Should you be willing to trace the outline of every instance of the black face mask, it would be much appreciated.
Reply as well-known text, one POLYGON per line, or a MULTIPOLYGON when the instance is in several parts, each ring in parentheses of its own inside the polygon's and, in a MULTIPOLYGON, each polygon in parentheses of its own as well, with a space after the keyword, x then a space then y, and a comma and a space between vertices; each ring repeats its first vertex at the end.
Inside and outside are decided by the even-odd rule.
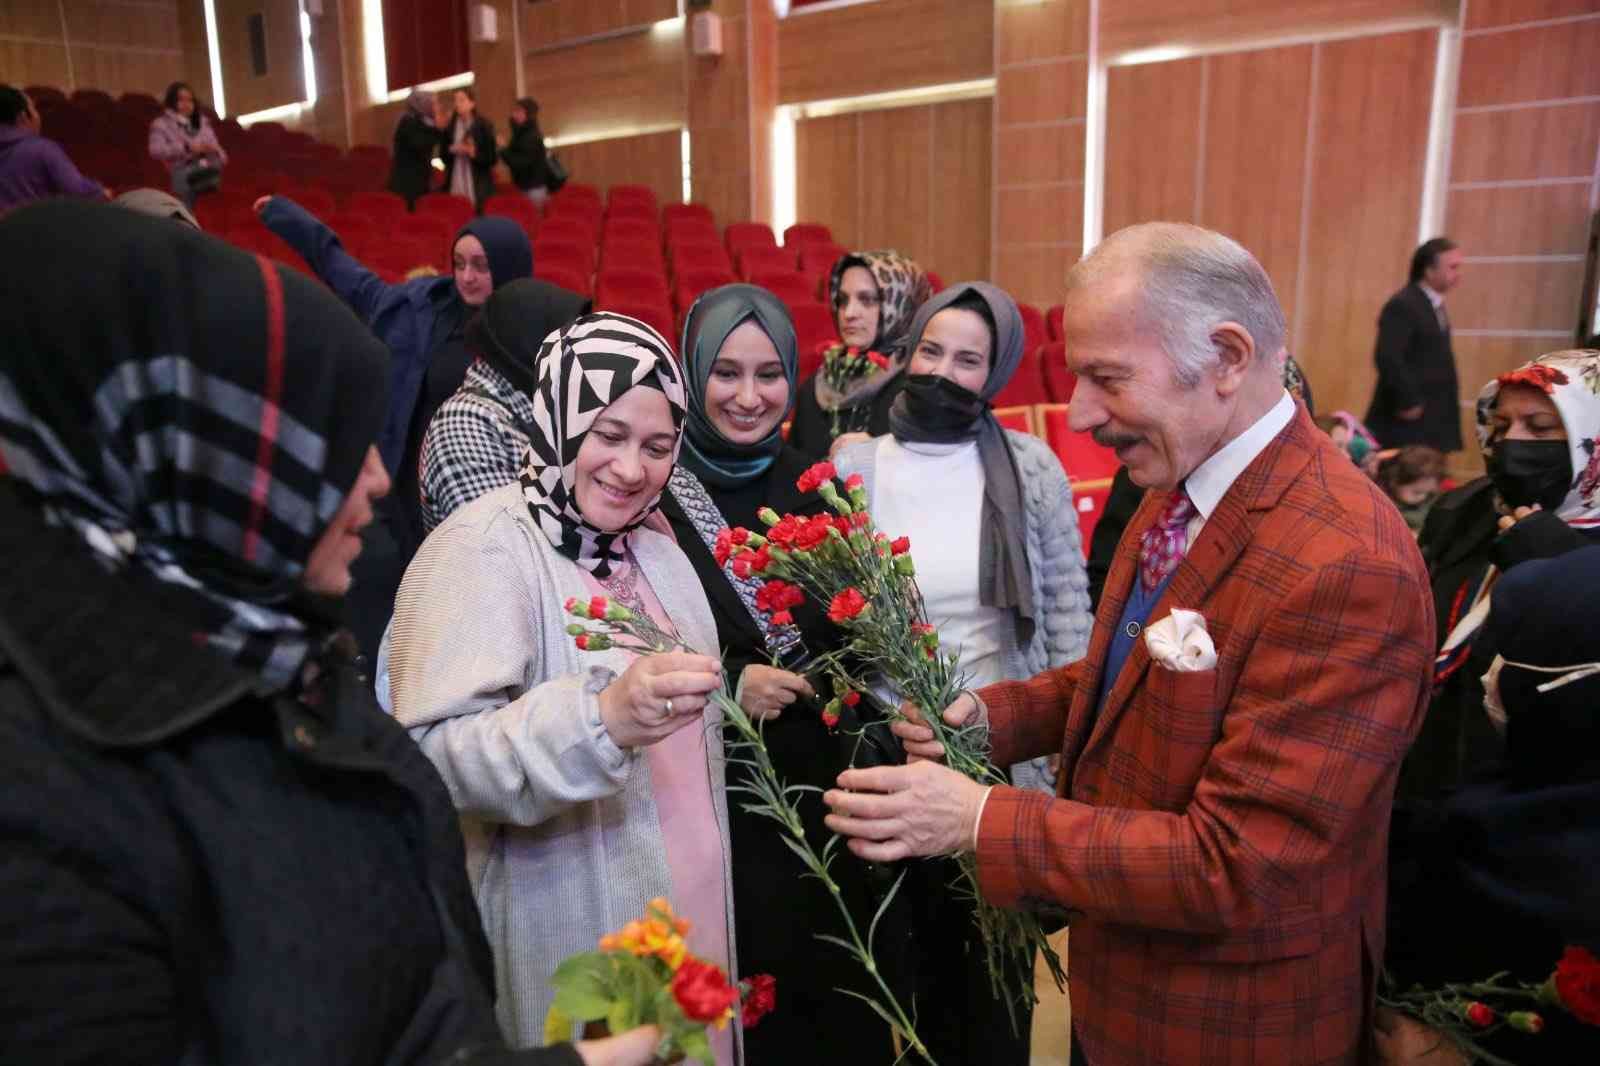
POLYGON ((942 376, 925 374, 906 375, 902 389, 906 412, 918 430, 920 439, 935 442, 952 442, 969 438, 974 434, 976 422, 987 409, 988 403, 976 393, 942 376))
POLYGON ((1536 504, 1548 511, 1557 510, 1569 492, 1573 478, 1570 449, 1566 440, 1502 440, 1494 445, 1493 454, 1488 463, 1488 473, 1496 490, 1507 505, 1513 507, 1530 507, 1536 504))

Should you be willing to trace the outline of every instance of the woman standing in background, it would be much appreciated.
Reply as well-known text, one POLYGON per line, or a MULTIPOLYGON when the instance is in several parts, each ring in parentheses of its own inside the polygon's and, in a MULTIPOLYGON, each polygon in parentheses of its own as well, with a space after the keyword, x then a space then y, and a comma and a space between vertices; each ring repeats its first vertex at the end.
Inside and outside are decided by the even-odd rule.
POLYGON ((469 86, 454 90, 454 117, 444 132, 443 141, 447 155, 447 192, 471 201, 480 213, 483 203, 493 192, 492 168, 496 159, 495 139, 492 125, 476 113, 476 93, 469 86))
POLYGON ((227 164, 227 154, 220 144, 192 89, 187 83, 176 82, 168 87, 164 98, 165 112, 151 121, 148 142, 149 154, 168 168, 174 193, 192 210, 197 194, 215 190, 220 182, 221 169, 227 164))
POLYGON ((550 178, 547 153, 542 132, 538 122, 539 105, 531 97, 517 99, 510 112, 510 136, 507 144, 501 152, 501 157, 508 167, 513 183, 535 203, 542 206, 548 198, 550 178))
POLYGON ((432 165, 441 144, 440 130, 435 123, 433 94, 417 87, 407 99, 406 109, 396 126, 393 137, 393 160, 388 189, 404 198, 409 209, 414 210, 416 199, 426 192, 430 186, 432 165))

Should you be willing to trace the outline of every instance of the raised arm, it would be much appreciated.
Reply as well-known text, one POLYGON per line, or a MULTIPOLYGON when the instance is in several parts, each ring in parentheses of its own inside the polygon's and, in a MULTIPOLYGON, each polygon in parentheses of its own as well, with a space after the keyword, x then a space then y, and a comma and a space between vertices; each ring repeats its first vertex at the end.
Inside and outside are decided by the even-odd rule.
POLYGON ((365 321, 369 322, 376 310, 394 288, 346 252, 336 233, 289 197, 274 195, 257 201, 256 209, 266 227, 287 243, 307 262, 318 276, 365 321))

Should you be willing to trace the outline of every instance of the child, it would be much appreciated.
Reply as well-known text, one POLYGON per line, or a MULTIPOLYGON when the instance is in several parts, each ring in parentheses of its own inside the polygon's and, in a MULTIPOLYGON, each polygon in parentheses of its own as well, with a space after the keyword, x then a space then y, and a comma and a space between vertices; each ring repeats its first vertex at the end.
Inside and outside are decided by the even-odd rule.
POLYGON ((1341 410, 1328 414, 1317 416, 1314 421, 1350 458, 1353 462, 1370 476, 1376 476, 1377 464, 1375 453, 1379 443, 1360 421, 1346 411, 1341 410))
POLYGON ((1419 535, 1429 510, 1440 493, 1441 481, 1444 471, 1444 454, 1430 447, 1418 445, 1402 448, 1379 467, 1378 482, 1397 507, 1414 535, 1419 535))

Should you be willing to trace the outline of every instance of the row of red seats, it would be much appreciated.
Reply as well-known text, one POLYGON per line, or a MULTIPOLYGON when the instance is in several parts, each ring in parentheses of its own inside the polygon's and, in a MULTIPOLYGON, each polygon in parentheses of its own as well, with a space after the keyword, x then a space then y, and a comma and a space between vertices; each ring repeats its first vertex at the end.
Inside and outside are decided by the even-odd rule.
POLYGON ((1068 403, 1056 402, 1004 407, 996 402, 995 413, 1001 424, 1009 428, 1033 434, 1045 440, 1062 464, 1071 484, 1079 525, 1083 552, 1087 555, 1096 523, 1103 514, 1114 477, 1120 465, 1113 451, 1096 443, 1090 434, 1072 431, 1068 419, 1068 403))

